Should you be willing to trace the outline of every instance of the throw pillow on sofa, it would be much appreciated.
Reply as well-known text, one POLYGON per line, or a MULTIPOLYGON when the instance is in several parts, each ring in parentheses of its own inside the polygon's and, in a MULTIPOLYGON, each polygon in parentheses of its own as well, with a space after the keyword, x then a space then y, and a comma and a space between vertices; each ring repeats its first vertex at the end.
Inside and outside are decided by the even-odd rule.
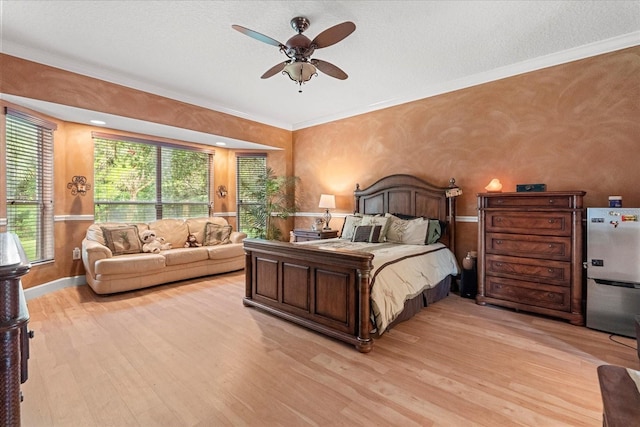
POLYGON ((222 225, 209 222, 205 225, 205 232, 203 244, 205 246, 210 246, 230 243, 230 235, 233 228, 229 225, 222 225))
POLYGON ((118 255, 136 253, 140 253, 142 250, 142 246, 138 236, 138 228, 134 225, 122 225, 124 226, 106 227, 101 227, 106 245, 112 252, 114 256, 118 255))

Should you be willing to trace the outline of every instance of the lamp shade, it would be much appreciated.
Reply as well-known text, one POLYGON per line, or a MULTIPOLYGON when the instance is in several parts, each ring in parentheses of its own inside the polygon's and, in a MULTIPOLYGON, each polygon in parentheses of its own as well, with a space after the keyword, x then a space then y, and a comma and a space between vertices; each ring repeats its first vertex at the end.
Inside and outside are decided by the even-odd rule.
POLYGON ((491 180, 491 181, 485 188, 486 191, 491 192, 501 192, 502 188, 502 185, 499 179, 495 178, 491 180))
POLYGON ((336 208, 335 207, 335 195, 321 194, 319 205, 319 208, 332 209, 336 208))
POLYGON ((285 66, 283 72, 287 74, 290 78, 292 80, 301 84, 304 82, 308 81, 315 75, 317 75, 316 68, 315 66, 308 62, 295 61, 290 63, 285 66))

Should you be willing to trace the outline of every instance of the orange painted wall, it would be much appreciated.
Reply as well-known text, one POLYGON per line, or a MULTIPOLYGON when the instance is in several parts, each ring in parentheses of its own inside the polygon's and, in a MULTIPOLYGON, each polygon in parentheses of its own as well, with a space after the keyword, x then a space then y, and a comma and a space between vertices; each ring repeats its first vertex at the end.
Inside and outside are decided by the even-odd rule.
MULTIPOLYGON (((585 206, 606 206, 610 194, 622 194, 624 206, 640 207, 640 46, 545 69, 301 130, 294 131, 294 173, 301 178, 301 190, 306 196, 301 210, 314 212, 321 193, 336 193, 336 212, 351 212, 354 208, 352 193, 356 183, 366 186, 386 175, 400 173, 412 174, 444 187, 453 176, 465 192, 458 200, 458 216, 476 216, 476 196, 493 177, 500 178, 504 186, 503 191, 514 191, 517 183, 546 183, 548 190, 585 190, 585 206)), ((458 258, 467 251, 476 249, 477 223, 459 223, 458 258)), ((298 218, 296 226, 308 226, 311 218, 298 218)), ((342 220, 333 219, 332 228, 340 228, 342 220)))

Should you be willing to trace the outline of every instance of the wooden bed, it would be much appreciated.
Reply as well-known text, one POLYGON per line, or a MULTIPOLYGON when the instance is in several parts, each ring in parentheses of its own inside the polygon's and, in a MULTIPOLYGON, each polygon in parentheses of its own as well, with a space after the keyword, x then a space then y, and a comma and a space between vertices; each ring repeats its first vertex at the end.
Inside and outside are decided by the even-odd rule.
MULTIPOLYGON (((353 344, 361 352, 368 352, 372 350, 370 286, 373 255, 365 252, 343 251, 327 251, 310 246, 284 242, 255 239, 245 239, 244 244, 246 259, 246 294, 243 305, 256 307, 278 316, 329 336, 353 344)), ((400 174, 384 177, 364 190, 357 185, 354 193, 356 213, 369 214, 389 213, 436 218, 447 224, 440 241, 445 244, 455 253, 455 197, 447 197, 456 186, 452 178, 449 187, 437 187, 413 176, 400 174)), ((397 321, 406 320, 429 303, 434 302, 448 295, 451 280, 450 276, 433 288, 406 302, 405 309, 397 321)))

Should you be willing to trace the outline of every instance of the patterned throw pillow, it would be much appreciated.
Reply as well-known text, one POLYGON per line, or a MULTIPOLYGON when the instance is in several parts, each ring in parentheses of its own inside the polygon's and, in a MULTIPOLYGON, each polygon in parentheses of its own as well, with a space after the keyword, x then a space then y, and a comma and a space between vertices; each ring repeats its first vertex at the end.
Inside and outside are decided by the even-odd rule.
POLYGON ((391 224, 390 218, 384 215, 364 215, 362 220, 361 225, 377 225, 381 226, 381 230, 378 239, 375 241, 380 242, 384 242, 386 239, 386 235, 391 224))
POLYGON ((410 220, 403 220, 393 216, 391 218, 392 222, 387 233, 387 241, 397 243, 419 245, 424 245, 427 238, 427 234, 429 227, 429 221, 422 218, 418 218, 410 220))
POLYGON ((441 222, 436 219, 429 219, 429 225, 426 239, 425 244, 429 245, 438 242, 438 241, 442 235, 442 229, 441 222))
POLYGON ((107 227, 101 227, 106 245, 112 252, 114 256, 118 255, 136 253, 140 253, 142 250, 142 245, 139 239, 138 228, 134 225, 121 225, 123 226, 107 227))
POLYGON ((362 216, 356 215, 347 215, 345 219, 340 237, 341 239, 352 240, 356 227, 360 225, 362 221, 362 216))
POLYGON ((205 231, 203 245, 208 246, 226 244, 230 243, 230 235, 233 228, 229 225, 223 225, 207 222, 205 226, 205 231))
POLYGON ((379 242, 381 232, 383 227, 379 225, 361 225, 356 227, 355 232, 352 239, 353 242, 360 242, 377 243, 379 242))

